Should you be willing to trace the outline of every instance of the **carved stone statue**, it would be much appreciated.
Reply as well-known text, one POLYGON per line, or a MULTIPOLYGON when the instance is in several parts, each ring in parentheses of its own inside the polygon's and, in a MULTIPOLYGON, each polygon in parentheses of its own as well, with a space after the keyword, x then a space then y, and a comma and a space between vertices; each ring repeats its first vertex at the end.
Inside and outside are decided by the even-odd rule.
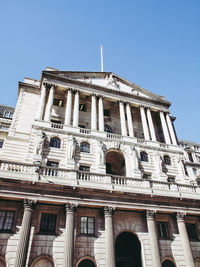
POLYGON ((114 75, 110 74, 109 76, 106 76, 107 82, 107 86, 116 87, 114 88, 119 89, 119 84, 116 78, 112 76, 114 75))
POLYGON ((135 147, 131 147, 131 156, 133 160, 134 164, 134 169, 139 169, 139 158, 138 153, 135 147))
POLYGON ((38 133, 37 138, 37 140, 35 154, 41 156, 42 156, 43 152, 44 145, 46 140, 46 135, 42 130, 38 133))
POLYGON ((180 155, 179 159, 178 160, 178 167, 180 175, 182 175, 180 174, 186 175, 185 171, 184 162, 184 157, 180 155))
POLYGON ((75 158, 76 146, 76 141, 75 137, 71 137, 68 141, 68 157, 69 159, 73 159, 75 158))
POLYGON ((98 147, 97 145, 97 149, 98 161, 99 165, 104 165, 105 163, 105 155, 107 150, 106 146, 103 142, 99 142, 98 147))

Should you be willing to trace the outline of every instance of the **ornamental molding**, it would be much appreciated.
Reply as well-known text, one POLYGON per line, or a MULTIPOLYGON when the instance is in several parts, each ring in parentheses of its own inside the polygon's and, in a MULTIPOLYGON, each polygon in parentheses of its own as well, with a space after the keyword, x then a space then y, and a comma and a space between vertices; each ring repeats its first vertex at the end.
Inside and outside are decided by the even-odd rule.
POLYGON ((112 216, 114 213, 115 208, 110 206, 106 206, 105 208, 104 206, 104 215, 107 216, 112 216))
POLYGON ((24 199, 24 204, 23 202, 24 210, 33 210, 36 206, 37 201, 36 200, 28 199, 24 199))
POLYGON ((75 213, 77 209, 78 203, 72 203, 68 202, 67 204, 66 202, 65 211, 66 209, 66 214, 69 213, 75 213))

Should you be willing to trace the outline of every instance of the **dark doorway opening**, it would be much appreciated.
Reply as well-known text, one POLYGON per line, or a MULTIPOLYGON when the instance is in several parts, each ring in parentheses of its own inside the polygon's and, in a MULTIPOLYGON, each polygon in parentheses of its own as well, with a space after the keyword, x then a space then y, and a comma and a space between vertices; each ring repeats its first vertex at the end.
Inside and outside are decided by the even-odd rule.
POLYGON ((109 174, 117 175, 121 176, 125 176, 125 160, 123 154, 120 150, 111 150, 106 153, 106 173, 109 174))
POLYGON ((175 267, 174 263, 169 260, 165 260, 162 264, 162 267, 175 267))
POLYGON ((95 265, 91 260, 87 259, 86 259, 82 261, 81 261, 78 266, 79 267, 95 267, 95 265))

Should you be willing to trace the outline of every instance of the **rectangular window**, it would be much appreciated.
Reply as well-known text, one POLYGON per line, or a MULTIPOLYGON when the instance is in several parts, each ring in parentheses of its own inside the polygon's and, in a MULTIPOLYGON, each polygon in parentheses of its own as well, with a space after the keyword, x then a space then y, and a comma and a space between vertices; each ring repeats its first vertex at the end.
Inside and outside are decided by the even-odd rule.
POLYGON ((54 98, 53 103, 54 106, 63 107, 64 105, 64 101, 62 99, 54 98))
POLYGON ((192 240, 199 240, 198 234, 197 232, 196 225, 191 223, 186 223, 186 227, 189 239, 192 240))
POLYGON ((87 112, 86 111, 86 104, 79 104, 79 111, 87 112))
POLYGON ((54 168, 58 168, 59 166, 59 162, 49 161, 48 160, 46 165, 50 167, 53 167, 51 168, 45 169, 45 175, 52 176, 57 176, 58 172, 58 170, 56 169, 52 169, 54 168))
POLYGON ((164 238, 169 239, 170 237, 169 233, 168 224, 167 222, 157 222, 157 224, 158 234, 159 238, 164 238))
POLYGON ((14 213, 16 212, 12 211, 2 210, 0 212, 0 230, 3 231, 11 231, 12 229, 13 222, 14 218, 14 213))
POLYGON ((81 217, 81 234, 88 234, 90 235, 95 234, 95 222, 94 224, 95 220, 94 217, 81 217))
POLYGON ((56 224, 57 214, 53 214, 43 213, 41 215, 40 229, 40 233, 55 233, 56 228, 56 224))
POLYGON ((105 116, 109 117, 110 115, 110 110, 106 109, 104 109, 104 116, 105 116))
POLYGON ((0 148, 4 147, 3 146, 4 140, 2 139, 0 139, 0 148))
POLYGON ((90 172, 90 167, 88 166, 80 165, 79 170, 82 171, 90 172))

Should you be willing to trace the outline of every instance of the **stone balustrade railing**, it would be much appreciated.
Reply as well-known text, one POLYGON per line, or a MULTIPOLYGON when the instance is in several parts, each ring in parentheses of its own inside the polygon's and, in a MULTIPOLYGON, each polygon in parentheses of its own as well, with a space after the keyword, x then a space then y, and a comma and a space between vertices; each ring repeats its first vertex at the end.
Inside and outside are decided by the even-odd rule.
POLYGON ((4 161, 0 161, 0 178, 22 179, 25 180, 45 182, 45 183, 50 181, 51 183, 67 185, 68 184, 76 186, 98 187, 100 189, 105 189, 137 193, 152 194, 160 195, 165 196, 173 196, 193 198, 200 198, 200 186, 196 185, 184 184, 180 184, 172 182, 161 181, 146 179, 135 178, 105 174, 78 171, 59 168, 50 167, 46 167, 36 166, 32 164, 25 164, 14 162, 4 161))

